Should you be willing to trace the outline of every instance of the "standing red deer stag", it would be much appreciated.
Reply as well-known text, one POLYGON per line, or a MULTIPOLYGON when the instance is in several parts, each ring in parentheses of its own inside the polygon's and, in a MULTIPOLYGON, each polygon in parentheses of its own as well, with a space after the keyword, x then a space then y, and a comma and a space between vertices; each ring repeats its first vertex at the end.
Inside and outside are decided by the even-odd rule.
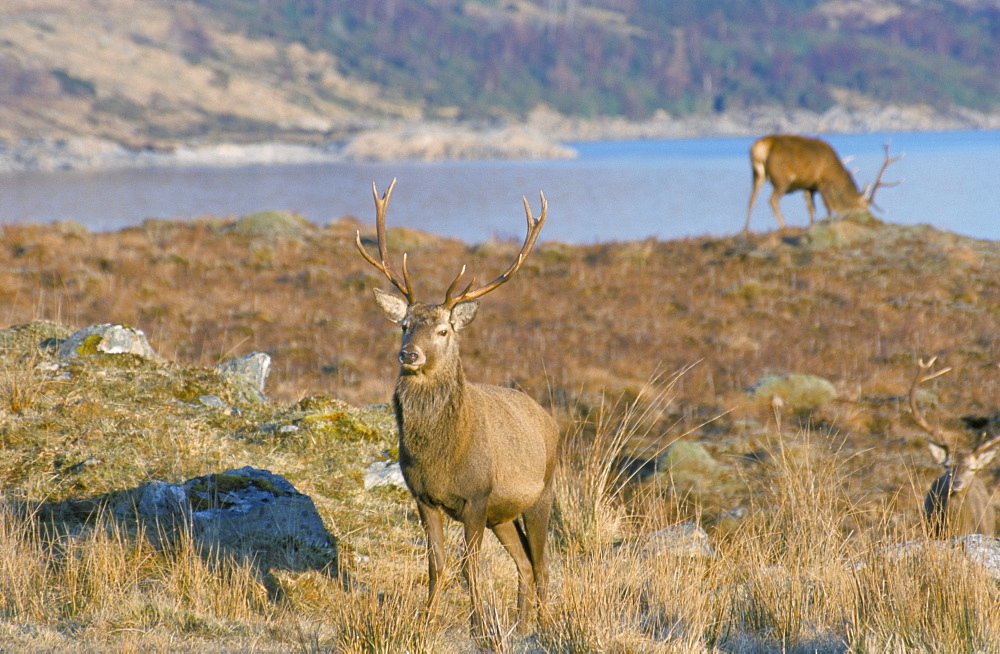
POLYGON ((874 184, 860 191, 833 148, 825 141, 793 135, 770 135, 757 140, 751 145, 750 154, 753 176, 753 186, 749 201, 744 232, 748 232, 753 205, 766 178, 774 187, 769 202, 781 229, 786 227, 779 206, 781 196, 800 190, 804 192, 811 225, 815 222, 815 193, 819 192, 827 208, 828 217, 859 211, 868 211, 873 204, 875 192, 879 187, 895 185, 882 183, 881 179, 887 167, 902 157, 889 158, 888 145, 885 146, 885 159, 874 184))
POLYGON ((385 215, 395 179, 380 199, 374 184, 379 261, 366 253, 358 233, 356 243, 364 259, 384 274, 406 299, 375 288, 375 301, 390 320, 402 326, 402 345, 398 355, 400 367, 393 398, 399 436, 399 463, 426 532, 429 570, 429 606, 435 604, 444 563, 443 513, 463 524, 466 550, 462 565, 472 601, 472 626, 474 634, 481 634, 484 626, 479 576, 479 552, 485 528, 489 526, 517 566, 519 620, 525 625, 529 616, 529 602, 542 608, 548 582, 545 553, 547 528, 553 500, 559 433, 555 419, 526 394, 509 388, 467 382, 459 354, 458 332, 471 323, 479 306, 478 298, 507 282, 518 270, 532 248, 546 217, 547 205, 542 194, 541 216, 535 221, 526 198, 527 235, 518 257, 498 279, 474 290, 475 279, 456 294, 466 270, 464 266, 448 288, 442 304, 429 304, 416 301, 403 253, 401 277, 389 264, 386 240, 385 215))
POLYGON ((951 367, 932 372, 936 356, 927 361, 918 360, 919 368, 910 388, 909 403, 914 421, 929 435, 928 446, 935 461, 944 468, 944 472, 932 484, 925 497, 924 512, 931 536, 937 538, 973 533, 980 533, 992 536, 995 529, 995 517, 991 502, 991 496, 983 482, 977 477, 977 473, 992 461, 1000 444, 1000 436, 989 437, 987 432, 980 432, 972 448, 959 446, 958 434, 951 434, 934 427, 924 418, 917 405, 917 388, 921 384, 949 372, 951 367))

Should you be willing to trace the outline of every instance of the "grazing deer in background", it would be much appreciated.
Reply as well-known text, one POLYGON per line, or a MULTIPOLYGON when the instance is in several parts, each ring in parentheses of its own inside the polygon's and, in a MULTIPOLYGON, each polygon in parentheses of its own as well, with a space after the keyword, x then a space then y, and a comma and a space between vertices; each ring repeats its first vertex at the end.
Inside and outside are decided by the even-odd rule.
POLYGON ((986 431, 979 432, 972 449, 957 446, 960 434, 946 433, 930 425, 920 412, 916 399, 917 389, 920 384, 949 372, 951 367, 932 373, 936 356, 927 361, 919 360, 919 369, 911 385, 909 396, 910 407, 915 423, 931 436, 927 443, 935 461, 944 467, 945 472, 933 482, 925 497, 924 512, 932 537, 939 538, 963 534, 980 533, 993 536, 995 527, 995 517, 989 492, 976 474, 993 460, 1000 436, 989 437, 986 431))
POLYGON ((526 198, 527 235, 518 257, 498 279, 474 290, 475 279, 456 294, 466 270, 464 266, 448 288, 442 304, 417 302, 408 274, 405 252, 402 261, 402 277, 389 265, 386 240, 385 215, 395 179, 380 199, 373 183, 379 260, 369 256, 357 234, 356 244, 365 260, 383 273, 405 298, 374 288, 376 302, 388 318, 402 327, 402 345, 398 355, 400 366, 393 401, 398 428, 400 466, 426 532, 429 569, 429 606, 435 603, 444 566, 443 513, 463 524, 466 552, 462 563, 472 602, 472 629, 480 635, 484 625, 479 583, 479 552, 485 528, 489 526, 517 566, 519 620, 526 625, 530 602, 543 607, 548 579, 545 560, 546 534, 553 500, 559 433, 555 419, 526 394, 509 388, 467 382, 460 359, 458 333, 472 322, 479 305, 478 298, 506 283, 517 271, 533 247, 546 217, 547 205, 542 194, 541 216, 535 221, 526 198))
POLYGON ((811 226, 815 221, 814 193, 819 192, 827 208, 828 217, 857 211, 866 213, 872 205, 877 188, 896 185, 882 183, 881 179, 887 167, 902 157, 889 158, 888 145, 885 146, 885 160, 873 185, 860 191, 833 148, 825 141, 793 135, 777 135, 762 137, 751 145, 750 156, 753 174, 753 186, 749 201, 744 233, 748 231, 753 207, 757 196, 765 180, 769 180, 774 188, 769 201, 781 229, 786 227, 779 206, 779 200, 783 195, 800 190, 804 191, 811 226))

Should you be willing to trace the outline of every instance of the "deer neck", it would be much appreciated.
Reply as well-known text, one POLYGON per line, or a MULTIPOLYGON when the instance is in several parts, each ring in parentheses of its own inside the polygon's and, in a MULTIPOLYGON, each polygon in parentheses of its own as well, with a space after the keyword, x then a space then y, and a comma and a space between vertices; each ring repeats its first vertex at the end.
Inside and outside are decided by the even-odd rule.
POLYGON ((820 192, 829 209, 835 213, 842 213, 854 210, 860 210, 865 208, 863 194, 859 190, 852 176, 846 171, 840 171, 840 174, 834 176, 833 179, 820 188, 820 192))
POLYGON ((440 450, 444 452, 453 452, 457 449, 454 440, 458 434, 467 433, 462 427, 468 420, 468 386, 460 360, 456 359, 456 363, 450 368, 437 371, 432 375, 402 375, 397 379, 393 401, 401 444, 408 450, 414 453, 424 450, 440 450))

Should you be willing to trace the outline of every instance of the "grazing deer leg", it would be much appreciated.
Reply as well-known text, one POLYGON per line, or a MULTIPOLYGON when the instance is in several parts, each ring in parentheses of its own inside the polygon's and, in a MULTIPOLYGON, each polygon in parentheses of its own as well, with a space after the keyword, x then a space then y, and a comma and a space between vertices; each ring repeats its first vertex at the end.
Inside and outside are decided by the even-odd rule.
POLYGON ((428 563, 428 607, 433 610, 440 591, 439 578, 444 569, 445 561, 443 526, 443 515, 441 509, 429 506, 418 501, 417 503, 419 516, 425 529, 425 536, 427 541, 428 563))
POLYGON ((517 603, 519 618, 519 622, 526 625, 529 615, 528 593, 534 595, 533 572, 532 563, 525 548, 514 522, 510 521, 493 526, 492 530, 506 550, 514 560, 518 573, 518 598, 517 603))
POLYGON ((779 224, 779 229, 785 229, 785 222, 781 213, 779 205, 780 198, 785 194, 785 189, 776 187, 775 188, 769 200, 770 205, 776 217, 779 224))
POLYGON ((809 223, 811 227, 815 221, 815 191, 808 189, 804 191, 805 200, 810 219, 809 223))
POLYGON ((753 207, 758 194, 764 183, 765 179, 765 174, 763 169, 763 165, 758 166, 755 162, 753 168, 753 186, 748 205, 746 221, 743 232, 748 232, 753 207))

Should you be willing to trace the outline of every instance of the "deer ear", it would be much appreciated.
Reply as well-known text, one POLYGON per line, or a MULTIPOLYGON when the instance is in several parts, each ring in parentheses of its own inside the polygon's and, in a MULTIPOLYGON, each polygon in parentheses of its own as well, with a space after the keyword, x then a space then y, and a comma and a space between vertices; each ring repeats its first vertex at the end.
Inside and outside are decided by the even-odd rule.
POLYGON ((460 331, 469 325, 473 320, 478 310, 480 304, 478 300, 469 300, 471 301, 462 302, 456 305, 451 312, 451 323, 456 331, 460 331))
POLYGON ((376 302, 390 320, 400 325, 405 319, 408 308, 406 300, 390 293, 374 288, 374 294, 376 302))
POLYGON ((927 444, 932 456, 936 463, 944 465, 948 459, 948 449, 940 444, 929 441, 927 444))
POLYGON ((979 459, 979 463, 981 467, 983 467, 990 463, 995 457, 997 453, 996 447, 988 449, 980 455, 979 459))

